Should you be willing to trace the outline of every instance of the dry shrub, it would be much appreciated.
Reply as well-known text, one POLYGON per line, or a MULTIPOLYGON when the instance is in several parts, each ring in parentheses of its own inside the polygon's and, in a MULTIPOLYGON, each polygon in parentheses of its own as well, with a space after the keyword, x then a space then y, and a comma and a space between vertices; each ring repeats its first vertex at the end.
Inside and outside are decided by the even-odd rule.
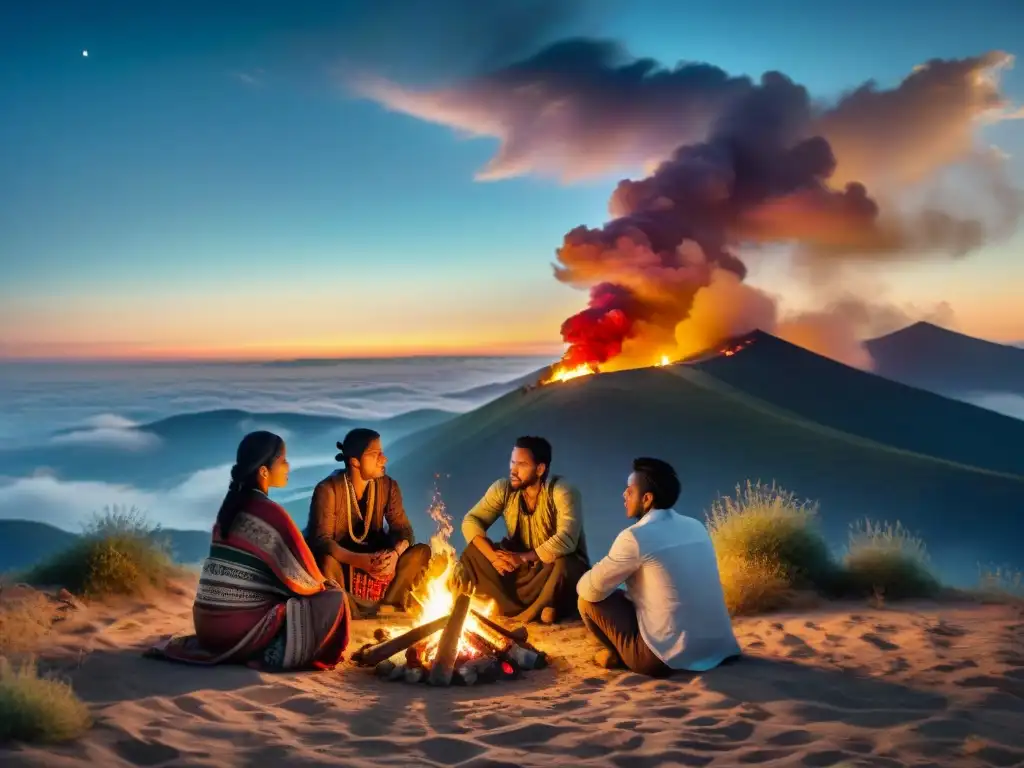
POLYGON ((762 558, 750 559, 731 555, 719 558, 719 570, 726 605, 731 615, 735 616, 748 615, 781 609, 792 605, 794 593, 789 581, 776 566, 762 558))
POLYGON ((35 652, 46 635, 50 632, 55 613, 53 605, 46 595, 36 591, 8 586, 0 589, 0 657, 9 657, 35 652))
POLYGON ((942 586, 931 571, 927 549, 923 541, 909 532, 898 521, 893 525, 886 522, 878 524, 866 519, 851 527, 848 549, 844 559, 844 582, 851 596, 865 596, 874 595, 890 599, 926 598, 937 596, 942 586))
POLYGON ((1014 601, 1024 600, 1024 571, 1005 566, 990 566, 980 568, 978 592, 983 598, 992 600, 1001 601, 1009 600, 1014 601))
POLYGON ((159 528, 148 525, 144 515, 134 508, 127 510, 115 507, 95 517, 82 536, 70 548, 30 571, 26 579, 32 584, 64 587, 76 594, 95 599, 118 595, 140 595, 153 588, 165 589, 170 579, 179 572, 172 559, 167 544, 159 535, 159 528))
POLYGON ((34 659, 26 659, 16 665, 6 658, 0 657, 0 742, 13 741, 53 743, 74 739, 88 730, 92 722, 88 708, 74 693, 68 683, 52 677, 40 676, 34 659))
POLYGON ((789 604, 794 594, 802 590, 829 590, 836 582, 836 567, 817 523, 817 506, 773 485, 753 484, 748 481, 744 488, 737 487, 735 497, 722 498, 714 503, 708 516, 708 529, 715 547, 722 581, 730 608, 734 615, 773 610, 789 604))

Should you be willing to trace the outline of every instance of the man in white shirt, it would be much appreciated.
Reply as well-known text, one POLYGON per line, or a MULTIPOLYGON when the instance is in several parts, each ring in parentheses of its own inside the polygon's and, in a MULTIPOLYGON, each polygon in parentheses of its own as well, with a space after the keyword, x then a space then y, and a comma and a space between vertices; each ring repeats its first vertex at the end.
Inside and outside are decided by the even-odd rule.
POLYGON ((577 585, 579 611, 587 628, 605 648, 595 656, 596 663, 609 668, 624 666, 637 673, 661 678, 675 670, 706 671, 741 653, 725 603, 714 548, 707 530, 700 521, 678 514, 672 508, 680 497, 680 481, 671 465, 656 458, 637 458, 623 495, 627 517, 637 521, 618 535, 607 555, 584 574, 577 585), (625 582, 626 591, 616 589, 625 582))

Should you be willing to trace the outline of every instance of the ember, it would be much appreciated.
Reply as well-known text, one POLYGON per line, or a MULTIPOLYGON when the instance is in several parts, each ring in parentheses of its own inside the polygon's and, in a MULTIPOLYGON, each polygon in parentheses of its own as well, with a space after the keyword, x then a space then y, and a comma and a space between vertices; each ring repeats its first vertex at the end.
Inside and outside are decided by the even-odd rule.
POLYGON ((455 552, 448 540, 453 528, 439 491, 435 490, 429 513, 439 530, 431 540, 433 555, 425 580, 412 592, 415 626, 403 634, 393 637, 386 631, 379 629, 375 635, 376 644, 364 646, 353 657, 353 661, 362 666, 374 668, 377 675, 386 679, 443 686, 518 678, 520 670, 538 669, 547 666, 547 657, 527 642, 528 634, 525 627, 508 630, 490 618, 495 609, 493 601, 478 597, 464 588, 455 552))

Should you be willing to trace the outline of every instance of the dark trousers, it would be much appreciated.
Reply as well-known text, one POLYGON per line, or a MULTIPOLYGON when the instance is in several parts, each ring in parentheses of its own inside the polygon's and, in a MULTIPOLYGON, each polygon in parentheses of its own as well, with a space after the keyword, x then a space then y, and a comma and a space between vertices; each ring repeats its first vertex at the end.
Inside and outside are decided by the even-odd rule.
MULTIPOLYGON (((420 543, 409 547, 398 557, 394 576, 378 603, 374 604, 357 599, 350 594, 350 605, 357 616, 373 615, 375 606, 388 605, 401 609, 405 608, 407 598, 412 588, 427 570, 431 556, 431 550, 428 545, 420 543)), ((329 554, 323 554, 318 559, 318 564, 324 576, 335 580, 347 590, 351 589, 350 568, 329 554)), ((372 552, 386 548, 382 546, 372 552)))
POLYGON ((592 603, 581 598, 578 601, 578 610, 587 629, 605 647, 614 653, 624 666, 635 673, 655 677, 667 677, 673 670, 656 656, 641 636, 635 607, 622 590, 617 590, 600 602, 592 603))
POLYGON ((475 542, 467 546, 460 558, 463 573, 479 594, 494 600, 500 615, 514 617, 523 623, 538 620, 541 612, 546 607, 553 607, 556 619, 575 616, 575 585, 588 567, 586 561, 575 553, 557 559, 549 564, 539 561, 523 564, 510 573, 500 575, 475 542))

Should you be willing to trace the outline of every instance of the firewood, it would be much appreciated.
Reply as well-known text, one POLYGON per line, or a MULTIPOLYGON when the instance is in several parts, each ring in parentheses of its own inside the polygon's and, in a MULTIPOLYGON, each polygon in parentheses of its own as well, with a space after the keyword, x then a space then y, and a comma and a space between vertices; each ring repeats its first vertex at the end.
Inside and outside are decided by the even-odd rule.
POLYGON ((456 598, 452 611, 443 630, 433 662, 429 679, 430 685, 437 685, 446 686, 450 684, 458 651, 459 641, 462 635, 464 624, 470 608, 470 595, 462 593, 456 598))
POLYGON ((495 683, 501 673, 500 664, 494 657, 486 656, 471 661, 464 666, 476 672, 477 682, 486 683, 495 683))
POLYGON ((448 617, 444 616, 426 624, 418 626, 399 636, 363 650, 353 659, 365 666, 374 666, 381 661, 404 651, 422 640, 428 638, 443 628, 448 623, 448 617))
POLYGON ((406 668, 403 662, 396 665, 386 679, 389 681, 396 681, 404 679, 406 668))
POLYGON ((528 630, 526 626, 522 625, 512 630, 508 630, 477 611, 473 609, 474 618, 484 626, 508 639, 521 644, 527 643, 528 638, 528 630))
POLYGON ((415 667, 422 666, 422 657, 418 647, 414 646, 407 649, 404 655, 406 665, 410 667, 415 667))
POLYGON ((390 659, 385 659, 377 664, 374 669, 376 676, 385 678, 389 677, 391 673, 397 665, 390 659))
POLYGON ((479 653, 483 656, 491 656, 497 658, 503 655, 511 645, 510 642, 502 645, 498 645, 482 635, 472 631, 466 631, 466 638, 469 644, 479 653))
POLYGON ((413 684, 422 682, 424 678, 424 671, 423 667, 406 667, 404 674, 404 682, 413 684))
POLYGON ((465 685, 474 685, 477 681, 478 677, 478 673, 473 667, 466 665, 457 667, 455 679, 456 679, 465 685))
POLYGON ((383 642, 391 638, 391 635, 389 631, 383 628, 377 628, 374 632, 374 638, 378 643, 383 642))

